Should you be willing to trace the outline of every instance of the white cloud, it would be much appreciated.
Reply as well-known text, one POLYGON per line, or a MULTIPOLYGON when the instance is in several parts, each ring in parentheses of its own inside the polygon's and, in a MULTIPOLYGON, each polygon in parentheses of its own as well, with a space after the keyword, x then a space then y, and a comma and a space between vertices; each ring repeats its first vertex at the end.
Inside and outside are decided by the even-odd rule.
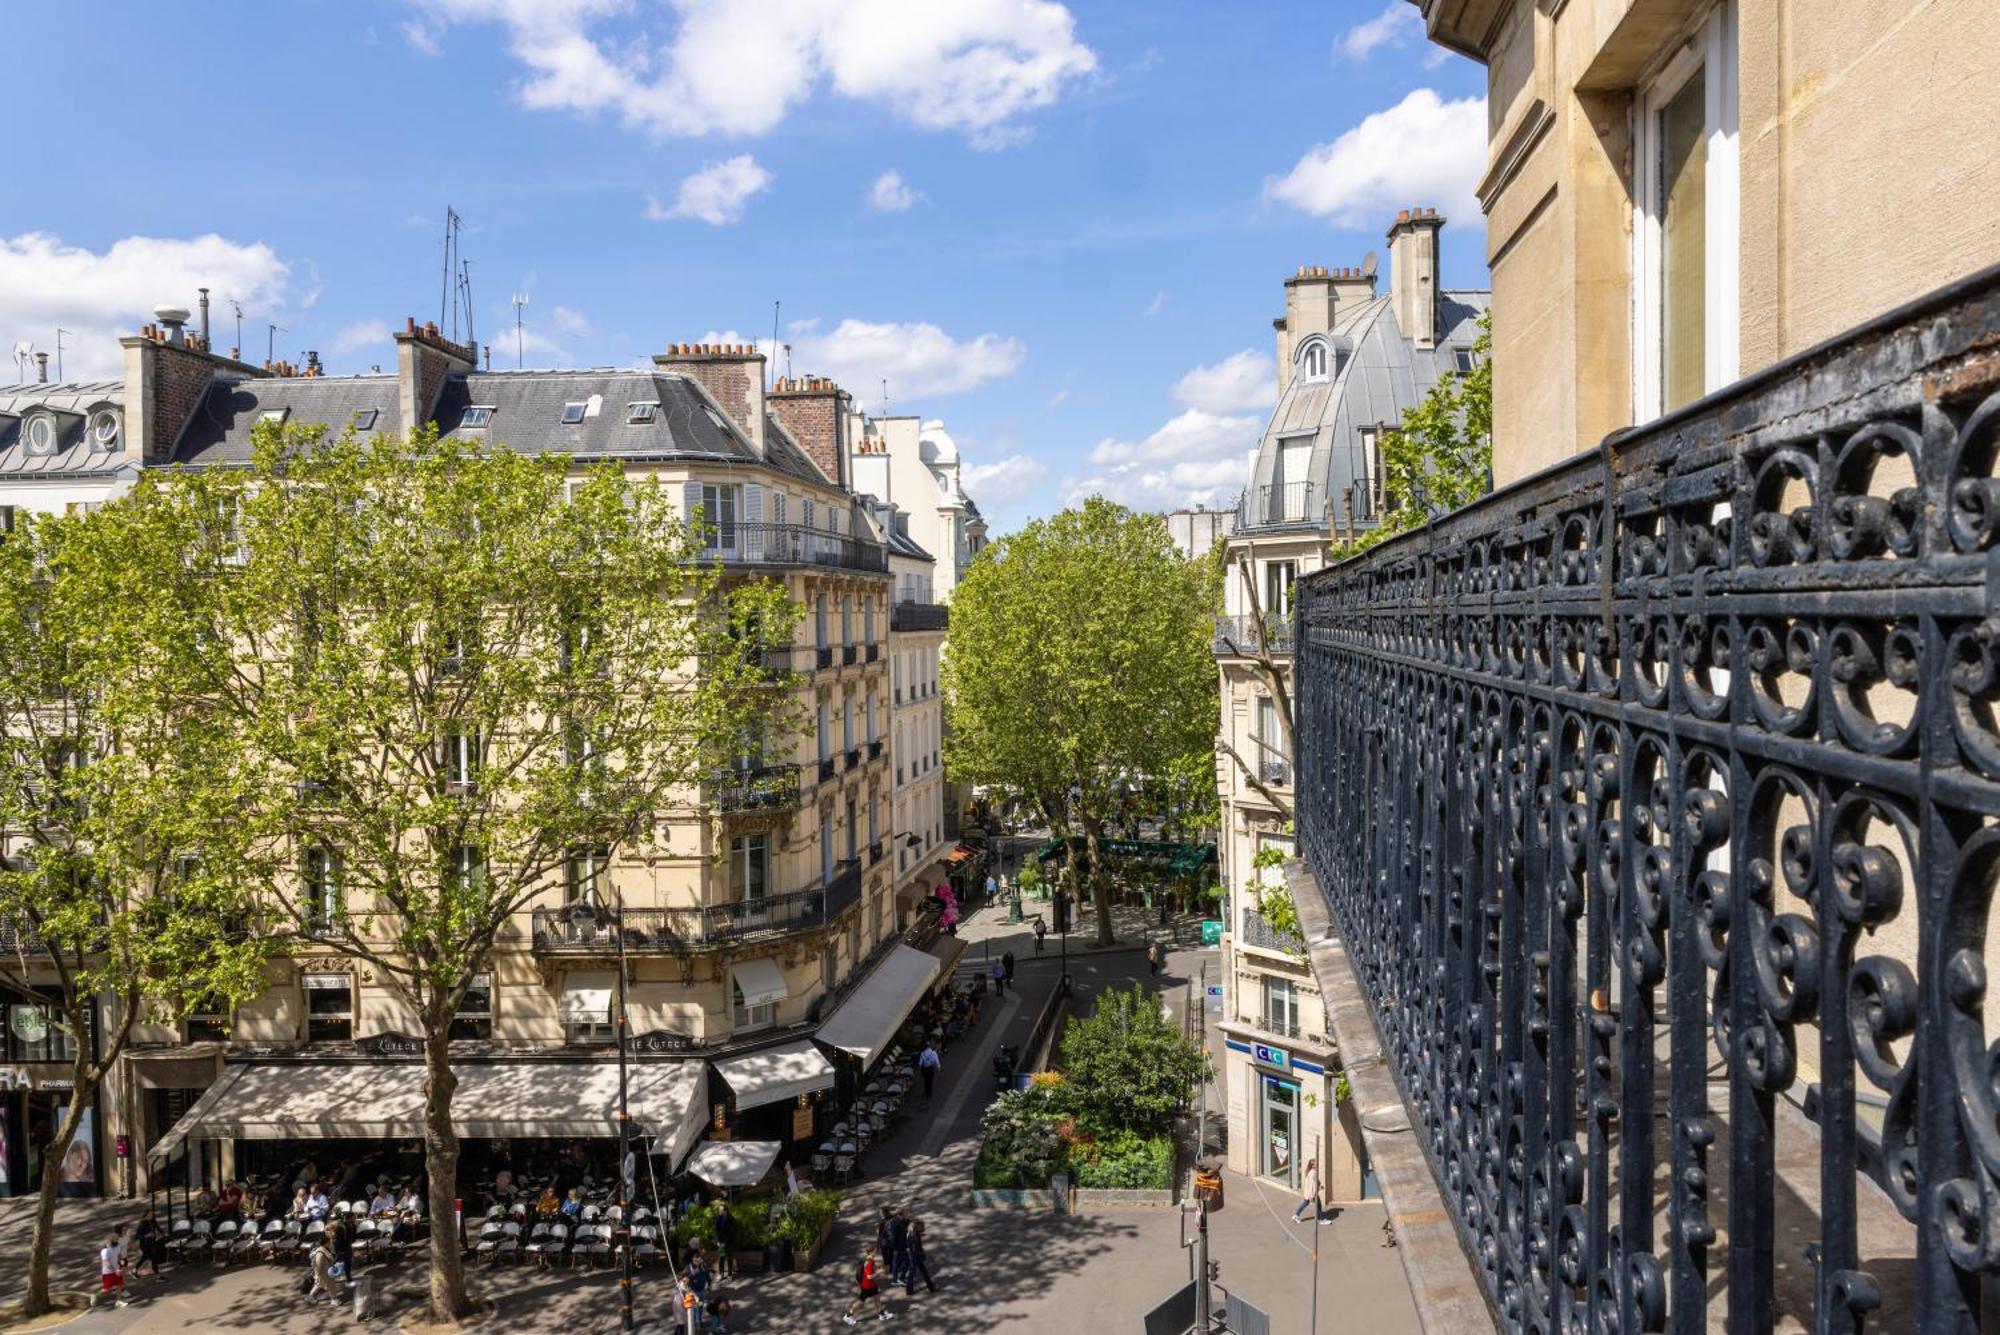
POLYGON ((740 154, 721 162, 709 164, 680 182, 674 205, 668 209, 655 200, 649 200, 646 217, 654 221, 685 218, 697 219, 718 226, 733 223, 741 219, 748 199, 768 188, 773 178, 772 174, 757 164, 750 154, 740 154))
POLYGON ((1337 52, 1351 59, 1363 60, 1380 47, 1399 46, 1414 37, 1420 38, 1423 34, 1423 22, 1419 11, 1405 0, 1389 0, 1387 7, 1377 16, 1347 30, 1336 43, 1337 52))
POLYGON ((965 490, 987 508, 1004 506, 1026 498, 1046 478, 1049 470, 1046 464, 1028 455, 1016 453, 992 463, 966 463, 961 465, 961 480, 965 490))
POLYGON ((1219 414, 1252 412, 1267 409, 1276 401, 1275 364, 1269 355, 1250 349, 1244 349, 1214 364, 1197 366, 1183 375, 1174 388, 1174 397, 1186 407, 1219 414))
POLYGON ((857 394, 875 395, 885 378, 895 402, 961 392, 1012 373, 1025 360, 1026 348, 1017 338, 984 332, 968 340, 957 339, 928 322, 871 322, 848 318, 824 334, 808 333, 792 339, 792 362, 802 372, 827 375, 857 394))
POLYGON ((1214 505, 1232 501, 1248 481, 1263 423, 1255 414, 1221 414, 1189 407, 1141 441, 1104 439, 1091 451, 1090 462, 1099 467, 1091 474, 1062 480, 1065 504, 1098 494, 1139 509, 1170 509, 1193 504, 1214 505))
POLYGON ((925 197, 906 183, 898 171, 888 170, 877 178, 868 192, 867 199, 871 207, 879 211, 890 212, 907 211, 925 197))
POLYGON ((1163 310, 1169 298, 1168 292, 1163 289, 1158 291, 1144 310, 1144 314, 1148 317, 1156 316, 1163 310))
POLYGON ((1067 401, 1071 396, 1071 390, 1066 387, 1057 390, 1045 400, 1044 411, 1051 411, 1067 401))
POLYGON ((400 30, 409 44, 420 53, 427 56, 435 56, 440 54, 439 35, 423 22, 412 19, 400 25, 400 30))
POLYGON ((225 353, 234 326, 228 300, 241 301, 252 321, 245 330, 262 328, 254 321, 286 311, 290 267, 265 243, 242 244, 211 234, 185 239, 134 236, 118 240, 102 253, 65 244, 54 234, 33 232, 0 239, 0 334, 9 347, 21 340, 53 352, 56 328, 65 330, 62 372, 68 380, 121 376, 124 361, 116 340, 149 321, 155 305, 172 304, 195 310, 199 286, 210 288, 216 344, 225 353))
POLYGON ((575 337, 587 337, 590 332, 589 322, 583 314, 565 306, 555 305, 551 311, 551 322, 557 330, 575 337))
POLYGON ((371 347, 385 350, 390 344, 393 335, 390 326, 383 320, 367 320, 349 324, 336 333, 330 346, 334 354, 345 354, 371 347))
MULTIPOLYGON (((629 20, 626 0, 413 0, 431 23, 499 22, 507 29, 510 51, 529 71, 518 97, 528 108, 615 113, 626 123, 657 136, 761 135, 775 128, 792 108, 823 85, 842 96, 877 104, 923 128, 964 132, 977 144, 991 146, 1020 137, 1019 118, 1056 101, 1066 86, 1096 69, 1096 54, 1075 39, 1073 15, 1056 0, 774 0, 674 0, 680 23, 663 43, 629 20)), ((425 42, 435 37, 430 26, 417 25, 425 42)))
POLYGON ((1476 219, 1480 216, 1473 191, 1486 165, 1486 102, 1479 97, 1446 102, 1432 89, 1417 89, 1392 108, 1372 114, 1333 141, 1308 150, 1287 175, 1266 181, 1265 196, 1345 227, 1378 226, 1398 208, 1420 205, 1437 206, 1444 215, 1476 219))

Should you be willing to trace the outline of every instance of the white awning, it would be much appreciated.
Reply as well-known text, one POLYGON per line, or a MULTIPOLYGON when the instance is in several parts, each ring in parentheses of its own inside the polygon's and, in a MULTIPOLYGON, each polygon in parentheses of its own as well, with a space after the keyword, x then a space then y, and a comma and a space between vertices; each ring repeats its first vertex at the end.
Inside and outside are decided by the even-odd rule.
POLYGON ((790 1100, 799 1095, 833 1087, 834 1069, 828 1060, 811 1041, 799 1041, 715 1062, 716 1069, 735 1094, 738 1111, 790 1100))
POLYGON ((819 1042, 860 1057, 864 1066, 872 1064, 886 1047, 915 1004, 938 975, 942 962, 934 955, 899 943, 824 1023, 815 1037, 819 1042))
POLYGON ((601 1024, 610 1022, 615 977, 611 971, 573 971, 565 975, 558 1003, 559 1018, 563 1024, 601 1024))
MULTIPOLYGON (((231 1139, 403 1138, 423 1135, 425 1067, 418 1062, 300 1065, 275 1063, 231 1066, 148 1153, 155 1162, 173 1157, 188 1140, 231 1139)), ((458 1135, 473 1138, 615 1137, 618 1133, 618 1068, 614 1060, 587 1062, 520 1062, 460 1065, 451 1118, 458 1135)), ((706 1126, 708 1108, 705 1064, 693 1061, 631 1063, 628 1076, 628 1105, 635 1127, 655 1137, 659 1151, 679 1159, 706 1126)))
POLYGON ((770 957, 761 957, 742 962, 734 966, 732 973, 736 988, 741 994, 741 1003, 746 1009, 782 1001, 789 994, 778 963, 770 957))
POLYGON ((781 1149, 779 1142, 755 1141, 751 1142, 713 1142, 703 1145, 689 1160, 688 1171, 713 1185, 727 1187, 748 1187, 760 1182, 769 1172, 781 1149))

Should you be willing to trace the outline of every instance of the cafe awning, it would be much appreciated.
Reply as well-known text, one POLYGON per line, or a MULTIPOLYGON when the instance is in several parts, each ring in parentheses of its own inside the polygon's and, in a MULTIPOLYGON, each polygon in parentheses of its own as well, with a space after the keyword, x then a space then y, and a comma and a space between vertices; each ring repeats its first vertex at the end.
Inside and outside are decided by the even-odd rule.
POLYGON ((859 1057, 864 1066, 871 1065, 886 1047, 915 1004, 938 975, 942 963, 935 955, 899 943, 831 1015, 815 1036, 820 1043, 859 1057))
POLYGON ((811 1041, 798 1041, 718 1061, 715 1068, 735 1094, 738 1111, 790 1100, 796 1096, 834 1086, 834 1068, 811 1041))
POLYGON ((789 994, 778 963, 770 957, 759 957, 736 964, 731 971, 745 1009, 780 1002, 789 994))
POLYGON ((782 1147, 777 1141, 727 1141, 704 1144, 689 1160, 687 1171, 713 1185, 725 1187, 752 1187, 768 1174, 782 1147))
MULTIPOLYGON (((423 1135, 425 1067, 418 1062, 317 1064, 262 1063, 231 1066, 148 1153, 155 1162, 172 1158, 188 1140, 385 1139, 423 1135)), ((614 1061, 588 1062, 515 1062, 459 1066, 451 1118, 458 1135, 473 1138, 613 1137, 618 1133, 618 1068, 614 1061)), ((635 1127, 656 1137, 660 1152, 680 1156, 693 1142, 708 1119, 707 1086, 703 1062, 633 1062, 628 1075, 628 1104, 635 1127)))
POLYGON ((940 974, 949 975, 966 953, 970 943, 966 938, 948 934, 942 934, 932 941, 926 950, 940 960, 940 974))

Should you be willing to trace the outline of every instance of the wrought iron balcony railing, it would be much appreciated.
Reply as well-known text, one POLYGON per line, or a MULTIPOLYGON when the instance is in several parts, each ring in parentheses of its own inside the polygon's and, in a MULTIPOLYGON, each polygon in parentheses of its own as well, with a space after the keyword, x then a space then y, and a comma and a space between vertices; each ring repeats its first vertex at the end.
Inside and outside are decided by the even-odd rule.
POLYGON ((872 739, 867 744, 867 754, 870 761, 879 760, 885 753, 885 742, 880 739, 872 739))
POLYGON ((815 667, 819 670, 827 670, 834 666, 835 650, 831 645, 818 645, 815 651, 815 667))
POLYGON ((627 908, 621 913, 600 912, 588 904, 532 910, 532 949, 539 954, 605 954, 617 951, 616 929, 622 923, 627 954, 685 953, 759 934, 813 930, 833 923, 859 899, 860 879, 857 865, 846 861, 821 885, 805 891, 699 907, 627 908))
POLYGON ((1290 1039, 1299 1039, 1302 1035, 1301 1027, 1294 1017, 1265 1013, 1253 1021, 1261 1030, 1279 1037, 1290 1039))
POLYGON ((838 534, 797 524, 762 522, 703 522, 700 531, 705 544, 704 559, 730 564, 827 567, 881 573, 888 571, 886 549, 880 544, 849 534, 838 534))
MULTIPOLYGON (((1248 614, 1217 616, 1212 649, 1217 656, 1240 657, 1254 657, 1258 655, 1260 618, 1248 614)), ((1273 657, 1289 657, 1293 651, 1293 630, 1290 618, 1267 614, 1261 618, 1263 648, 1273 657)))
POLYGON ((2000 556, 2000 271, 1988 270, 1300 582, 1298 831, 1305 859, 1363 989, 1440 1192, 1501 1324, 1509 1330, 1706 1331, 1978 1330, 2000 1263, 2000 1100, 1985 1009, 2000 842, 2000 650, 1993 571, 2000 556))
POLYGON ((831 756, 821 758, 817 763, 818 782, 824 783, 832 781, 837 772, 838 762, 831 756))
POLYGON ((800 800, 800 767, 796 764, 771 764, 754 767, 723 769, 712 775, 709 786, 709 801, 722 812, 779 811, 797 808, 800 800))
POLYGON ((1325 523, 1325 517, 1317 488, 1311 481, 1256 486, 1246 489, 1239 499, 1237 529, 1325 523))
POLYGON ((1289 761, 1279 758, 1266 755, 1258 758, 1257 765, 1260 780, 1268 785, 1287 787, 1292 784, 1292 766, 1289 761))
POLYGON ((1241 927, 1239 943, 1259 948, 1281 952, 1295 956, 1303 952, 1303 940, 1295 934, 1278 930, 1260 913, 1253 909, 1245 908, 1241 911, 1241 927))
POLYGON ((844 666, 851 666, 857 663, 858 659, 859 646, 853 643, 847 643, 842 646, 841 661, 844 666))
POLYGON ((891 627, 893 631, 904 632, 944 631, 948 629, 948 608, 944 605, 925 602, 898 602, 891 607, 891 627))

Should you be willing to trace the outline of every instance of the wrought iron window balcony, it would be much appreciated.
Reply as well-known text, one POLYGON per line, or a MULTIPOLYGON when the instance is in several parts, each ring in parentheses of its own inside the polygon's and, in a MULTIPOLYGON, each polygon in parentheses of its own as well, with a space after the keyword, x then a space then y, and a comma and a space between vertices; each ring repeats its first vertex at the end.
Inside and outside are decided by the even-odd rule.
POLYGON ((1292 764, 1288 761, 1266 755, 1258 758, 1257 765, 1260 780, 1265 784, 1282 787, 1289 787, 1292 783, 1292 764))
POLYGON ((845 768, 850 771, 859 767, 861 763, 862 751, 858 746, 845 751, 845 768))
POLYGON ((1267 1013, 1250 1021, 1266 1032, 1276 1036, 1288 1039, 1300 1039, 1303 1035, 1302 1030, 1296 1018, 1272 1015, 1267 1013))
POLYGON ((881 653, 880 643, 871 641, 865 644, 864 649, 865 661, 871 663, 878 661, 881 653))
POLYGON ((945 605, 926 602, 898 602, 891 606, 891 630, 898 632, 920 632, 943 631, 948 630, 948 609, 945 605))
POLYGON ((868 845, 869 865, 873 865, 881 861, 885 853, 886 841, 877 839, 868 845))
POLYGON ((1239 530, 1252 528, 1323 524, 1325 520, 1316 484, 1308 481, 1248 487, 1239 499, 1237 526, 1239 530))
POLYGON ((621 914, 610 910, 600 911, 587 903, 534 909, 531 915, 532 950, 541 955, 589 954, 610 956, 618 950, 616 930, 622 923, 627 954, 678 954, 701 950, 761 934, 815 930, 836 922, 844 911, 859 899, 859 869, 849 878, 839 871, 823 884, 804 891, 699 907, 627 908, 621 914))
POLYGON ((850 534, 840 534, 796 524, 763 522, 704 522, 700 528, 705 547, 702 559, 730 565, 820 567, 882 573, 888 572, 887 551, 882 545, 850 534))
POLYGON ((832 781, 837 773, 838 763, 832 756, 821 758, 818 762, 818 782, 824 783, 832 781))
MULTIPOLYGON (((1224 657, 1254 657, 1258 654, 1260 618, 1248 614, 1220 616, 1216 618, 1212 653, 1224 657)), ((1289 657, 1293 652, 1293 625, 1288 617, 1266 614, 1261 620, 1263 650, 1273 657, 1289 657)))
POLYGON ((800 766, 788 763, 739 768, 726 768, 711 775, 708 796, 710 803, 722 812, 777 811, 795 809, 800 803, 800 766))
POLYGON ((885 752, 885 742, 880 739, 872 739, 867 744, 867 751, 868 759, 872 762, 882 758, 885 752))
POLYGON ((2000 662, 1991 572, 1999 549, 2000 271, 1986 270, 1301 581, 1296 700, 1301 913, 1327 909, 1444 1202, 1502 1329, 1672 1331, 1803 1329, 1976 1330, 1986 1323, 2000 1217, 1987 922, 2000 863, 2000 662))
POLYGON ((857 663, 859 646, 852 643, 842 645, 842 654, 841 659, 843 666, 851 666, 857 663))
POLYGON ((1242 944, 1296 956, 1304 952, 1304 942, 1298 935, 1278 930, 1260 913, 1253 909, 1246 908, 1241 911, 1241 929, 1238 940, 1242 944))
POLYGON ((815 660, 815 665, 818 670, 826 670, 832 668, 834 661, 834 648, 829 645, 820 645, 816 647, 815 660))

